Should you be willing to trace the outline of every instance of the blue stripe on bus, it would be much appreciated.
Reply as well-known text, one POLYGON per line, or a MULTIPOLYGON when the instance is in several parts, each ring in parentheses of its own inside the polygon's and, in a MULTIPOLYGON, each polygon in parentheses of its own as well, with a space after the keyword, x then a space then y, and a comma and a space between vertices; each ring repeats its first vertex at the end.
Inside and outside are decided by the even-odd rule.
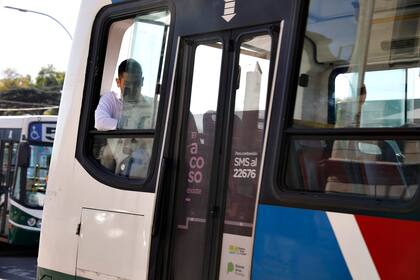
POLYGON ((340 249, 328 218, 324 211, 319 211, 289 208, 266 205, 259 205, 258 212, 253 258, 252 279, 260 280, 283 279, 351 279, 351 276, 340 249))

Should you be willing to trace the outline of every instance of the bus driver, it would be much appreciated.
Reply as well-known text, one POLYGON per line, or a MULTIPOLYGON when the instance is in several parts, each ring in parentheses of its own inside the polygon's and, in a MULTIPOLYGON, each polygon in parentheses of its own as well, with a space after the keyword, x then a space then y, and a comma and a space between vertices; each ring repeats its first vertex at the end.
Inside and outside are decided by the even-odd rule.
POLYGON ((99 103, 95 111, 95 129, 102 131, 114 130, 118 128, 127 128, 121 123, 121 119, 123 110, 123 99, 130 103, 137 102, 141 96, 141 89, 143 82, 142 69, 139 63, 133 59, 129 59, 122 61, 118 68, 118 76, 116 80, 117 85, 121 92, 120 95, 112 91, 109 92, 101 96, 99 103))
MULTIPOLYGON (((142 96, 141 91, 143 83, 142 69, 139 63, 133 59, 128 59, 121 62, 118 68, 118 76, 116 80, 117 85, 121 93, 120 95, 112 91, 102 95, 95 111, 95 129, 102 131, 106 131, 118 129, 146 129, 151 127, 150 123, 151 117, 150 110, 152 103, 146 97, 142 96)), ((102 149, 98 158, 103 166, 119 175, 130 177, 145 178, 147 171, 149 154, 151 147, 144 139, 132 138, 110 138, 102 149)))

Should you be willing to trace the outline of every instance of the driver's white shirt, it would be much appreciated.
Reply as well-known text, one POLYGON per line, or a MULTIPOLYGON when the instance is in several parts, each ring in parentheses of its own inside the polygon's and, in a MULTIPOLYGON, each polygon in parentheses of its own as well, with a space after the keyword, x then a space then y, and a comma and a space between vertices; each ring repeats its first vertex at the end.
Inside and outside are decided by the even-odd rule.
POLYGON ((95 128, 100 131, 115 130, 117 127, 118 121, 121 117, 123 105, 121 98, 118 98, 117 93, 111 91, 101 96, 96 110, 95 111, 95 128))

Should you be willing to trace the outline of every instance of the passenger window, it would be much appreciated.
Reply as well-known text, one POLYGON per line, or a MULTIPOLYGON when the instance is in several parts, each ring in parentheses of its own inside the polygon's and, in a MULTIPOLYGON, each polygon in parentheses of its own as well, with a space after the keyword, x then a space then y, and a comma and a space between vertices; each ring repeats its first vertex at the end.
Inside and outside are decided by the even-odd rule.
POLYGON ((110 26, 100 92, 94 110, 94 128, 91 132, 91 150, 93 156, 100 165, 117 176, 143 180, 147 178, 153 146, 160 98, 160 90, 170 17, 168 11, 159 11, 114 22, 110 26))
POLYGON ((286 176, 286 185, 289 190, 315 192, 322 192, 332 194, 349 194, 376 199, 401 200, 405 201, 414 197, 418 189, 419 179, 417 175, 420 170, 420 163, 418 159, 420 154, 420 141, 400 140, 330 140, 318 139, 314 140, 292 139, 290 143, 286 176))
POLYGON ((414 197, 417 191, 420 179, 417 175, 420 170, 420 140, 409 138, 397 132, 397 128, 408 130, 420 124, 420 7, 412 1, 358 1, 342 0, 338 1, 312 0, 310 4, 302 54, 298 84, 294 106, 293 120, 290 127, 285 131, 287 138, 287 160, 283 182, 287 190, 346 195, 373 199, 407 201, 414 197), (372 134, 372 128, 382 128, 376 134, 372 134))
POLYGON ((335 78, 334 85, 336 120, 335 127, 391 127, 414 126, 420 125, 420 103, 414 101, 420 97, 420 68, 395 69, 365 72, 364 83, 362 90, 356 105, 354 103, 356 102, 352 96, 352 82, 356 73, 346 73, 340 74, 335 78), (355 110, 351 109, 356 106, 355 110))

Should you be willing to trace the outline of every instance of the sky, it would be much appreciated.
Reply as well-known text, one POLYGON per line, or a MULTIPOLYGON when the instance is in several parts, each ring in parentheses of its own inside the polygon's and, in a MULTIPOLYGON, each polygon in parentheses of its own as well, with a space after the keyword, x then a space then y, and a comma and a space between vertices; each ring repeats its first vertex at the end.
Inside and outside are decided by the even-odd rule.
POLYGON ((0 78, 3 78, 3 71, 8 68, 14 68, 20 75, 25 75, 29 74, 34 80, 41 68, 51 64, 59 71, 66 71, 72 41, 64 29, 57 23, 49 17, 27 12, 26 13, 4 8, 4 6, 10 6, 32 10, 50 15, 62 23, 72 36, 76 25, 80 4, 80 0, 0 0, 0 78))

